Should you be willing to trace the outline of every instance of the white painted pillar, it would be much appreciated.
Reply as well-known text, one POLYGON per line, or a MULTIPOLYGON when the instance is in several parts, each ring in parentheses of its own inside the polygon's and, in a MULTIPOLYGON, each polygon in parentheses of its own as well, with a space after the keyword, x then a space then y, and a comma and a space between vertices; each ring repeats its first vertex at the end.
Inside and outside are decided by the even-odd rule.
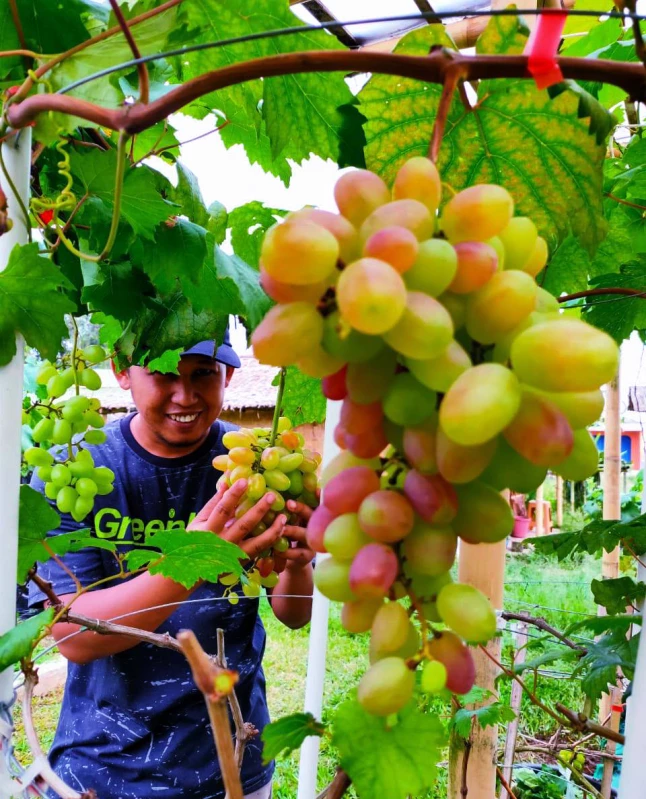
MULTIPOLYGON (((322 714, 328 633, 329 601, 314 587, 308 656, 304 709, 320 721, 322 714)), ((315 799, 320 740, 319 736, 310 736, 303 742, 300 753, 299 774, 297 799, 315 799)), ((334 430, 340 419, 341 402, 327 400, 324 440, 323 465, 327 465, 340 451, 333 438, 334 430)), ((317 554, 317 562, 329 556, 323 554, 317 554)))

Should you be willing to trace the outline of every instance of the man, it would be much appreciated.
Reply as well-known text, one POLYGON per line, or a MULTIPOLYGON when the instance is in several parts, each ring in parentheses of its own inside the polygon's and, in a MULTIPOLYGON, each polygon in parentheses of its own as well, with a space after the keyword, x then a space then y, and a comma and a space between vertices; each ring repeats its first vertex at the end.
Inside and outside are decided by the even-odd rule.
MULTIPOLYGON (((314 553, 306 546, 304 527, 290 525, 282 513, 265 532, 254 538, 249 535, 269 508, 274 496, 266 496, 237 521, 233 514, 247 486, 244 480, 216 492, 219 475, 210 462, 225 450, 220 440, 230 426, 218 420, 226 387, 240 362, 227 337, 216 352, 214 342, 202 342, 186 351, 179 361, 179 375, 156 373, 134 366, 116 375, 120 386, 131 391, 137 412, 105 427, 108 441, 92 450, 96 465, 106 465, 115 472, 114 492, 96 499, 93 515, 79 525, 64 516, 58 533, 89 526, 97 537, 125 544, 143 539, 144 534, 170 528, 208 530, 238 544, 252 558, 283 535, 293 542, 285 556, 286 565, 271 600, 274 615, 294 629, 308 622, 312 600, 288 598, 312 595, 311 561, 314 553)), ((86 632, 69 637, 79 626, 61 622, 52 631, 70 665, 60 719, 49 757, 56 772, 76 790, 95 789, 100 799, 165 798, 220 799, 224 792, 205 705, 191 678, 187 662, 180 654, 126 638, 86 632)), ((200 583, 188 590, 166 577, 145 572, 127 580, 105 580, 120 573, 115 555, 97 547, 66 555, 61 565, 51 561, 38 569, 64 603, 80 593, 74 603, 76 612, 98 619, 115 619, 143 630, 176 633, 183 628, 193 629, 206 652, 216 652, 216 629, 223 628, 228 665, 239 672, 237 694, 244 720, 260 730, 269 721, 261 663, 266 636, 258 612, 259 601, 241 596, 236 606, 227 601, 219 584, 200 583), (96 589, 83 593, 78 589, 104 580, 96 589)), ((258 799, 270 797, 273 766, 262 766, 259 736, 247 745, 241 773, 244 795, 258 799)), ((286 508, 306 522, 310 510, 291 500, 286 508)), ((32 584, 30 604, 42 603, 44 597, 32 584)), ((42 483, 35 477, 34 486, 42 490, 42 483)))

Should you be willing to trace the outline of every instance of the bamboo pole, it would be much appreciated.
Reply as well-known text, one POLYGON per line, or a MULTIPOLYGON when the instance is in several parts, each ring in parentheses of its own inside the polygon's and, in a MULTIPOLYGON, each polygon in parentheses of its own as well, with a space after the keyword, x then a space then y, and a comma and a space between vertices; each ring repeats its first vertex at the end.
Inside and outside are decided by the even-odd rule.
MULTIPOLYGON (((522 688, 515 680, 512 684, 510 705, 515 714, 515 718, 509 723, 506 737, 502 770, 502 774, 507 785, 511 786, 513 779, 512 775, 520 716, 520 711, 522 699, 522 688)), ((514 663, 517 666, 525 662, 526 658, 527 631, 528 627, 526 623, 520 622, 515 625, 514 643, 517 651, 514 663)), ((499 799, 511 799, 509 792, 503 783, 499 799)))
POLYGON ((563 525, 563 478, 557 474, 556 481, 556 516, 557 526, 560 530, 563 525))

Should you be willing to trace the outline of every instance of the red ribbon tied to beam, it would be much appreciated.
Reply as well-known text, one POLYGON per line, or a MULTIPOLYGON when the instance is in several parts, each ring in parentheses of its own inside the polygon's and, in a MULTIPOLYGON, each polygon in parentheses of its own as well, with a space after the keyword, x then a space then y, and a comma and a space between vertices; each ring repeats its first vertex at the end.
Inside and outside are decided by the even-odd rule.
POLYGON ((545 89, 564 80, 560 67, 556 61, 557 52, 567 17, 567 11, 546 9, 539 17, 525 48, 524 55, 528 56, 528 70, 534 79, 538 89, 545 89))

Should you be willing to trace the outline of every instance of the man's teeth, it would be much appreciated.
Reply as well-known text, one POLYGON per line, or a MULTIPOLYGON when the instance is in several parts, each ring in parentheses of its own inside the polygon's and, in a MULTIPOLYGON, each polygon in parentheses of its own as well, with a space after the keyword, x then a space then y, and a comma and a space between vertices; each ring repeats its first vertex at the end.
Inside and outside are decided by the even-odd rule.
POLYGON ((193 421, 197 418, 198 414, 196 413, 194 414, 181 415, 175 414, 169 414, 170 418, 175 421, 184 423, 188 423, 193 421))

